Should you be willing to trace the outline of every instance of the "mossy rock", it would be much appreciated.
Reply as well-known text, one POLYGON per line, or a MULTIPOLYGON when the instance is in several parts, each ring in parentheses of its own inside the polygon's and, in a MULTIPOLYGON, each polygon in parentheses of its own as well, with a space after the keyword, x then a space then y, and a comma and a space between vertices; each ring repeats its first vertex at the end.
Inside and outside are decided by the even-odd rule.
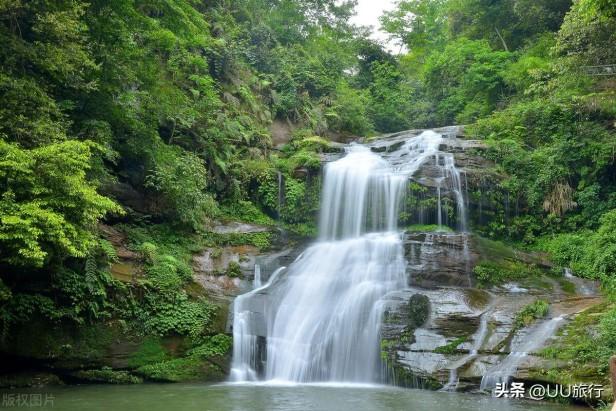
POLYGON ((119 338, 119 329, 112 324, 93 324, 87 327, 79 328, 72 324, 56 323, 51 323, 40 320, 34 320, 15 329, 0 347, 3 352, 9 355, 38 360, 60 368, 71 369, 101 366, 113 341, 119 338))
POLYGON ((391 378, 393 379, 392 383, 398 386, 408 388, 416 388, 432 390, 437 390, 442 388, 444 385, 435 379, 425 376, 416 375, 412 371, 402 366, 396 365, 391 368, 391 378))
POLYGON ((128 359, 128 366, 133 369, 139 368, 147 365, 166 361, 171 358, 167 350, 159 337, 148 337, 142 341, 138 348, 128 359))
POLYGON ((465 289, 464 291, 467 303, 474 309, 482 309, 487 306, 491 298, 490 294, 483 290, 477 289, 475 288, 465 289))
POLYGON ((136 370, 138 374, 149 380, 164 382, 212 381, 221 381, 225 379, 227 374, 222 367, 208 359, 202 359, 196 356, 189 356, 187 357, 174 359, 141 367, 136 370))
POLYGON ((436 353, 445 354, 454 354, 459 351, 457 347, 461 344, 467 341, 468 337, 464 336, 456 338, 443 346, 440 346, 434 349, 435 354, 436 353))
POLYGON ((149 380, 165 382, 210 381, 221 381, 226 378, 229 361, 229 353, 233 342, 229 336, 223 334, 219 334, 207 339, 203 344, 193 348, 187 352, 185 357, 172 359, 152 364, 145 365, 137 369, 136 373, 149 380))
POLYGON ((408 307, 408 321, 407 325, 410 327, 415 328, 421 327, 427 320, 429 316, 430 312, 430 301, 428 297, 422 294, 414 294, 409 298, 408 307))
POLYGON ((243 275, 239 263, 234 261, 229 262, 229 263, 225 274, 229 277, 234 278, 238 278, 243 277, 243 275))
POLYGON ((91 383, 120 384, 138 384, 143 382, 143 379, 134 375, 127 371, 115 371, 109 368, 103 368, 105 369, 89 370, 82 370, 70 374, 70 376, 79 380, 79 381, 91 383))

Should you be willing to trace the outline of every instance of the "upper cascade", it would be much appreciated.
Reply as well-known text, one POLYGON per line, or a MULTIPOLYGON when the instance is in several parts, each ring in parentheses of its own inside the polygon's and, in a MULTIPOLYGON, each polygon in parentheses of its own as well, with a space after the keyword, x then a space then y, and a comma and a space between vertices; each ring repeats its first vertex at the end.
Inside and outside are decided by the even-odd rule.
POLYGON ((325 167, 325 177, 321 204, 320 227, 320 240, 324 241, 329 240, 357 237, 366 232, 395 231, 397 226, 398 210, 405 188, 406 178, 403 174, 395 172, 388 162, 368 148, 354 144, 347 149, 347 155, 338 161, 328 163, 325 167))

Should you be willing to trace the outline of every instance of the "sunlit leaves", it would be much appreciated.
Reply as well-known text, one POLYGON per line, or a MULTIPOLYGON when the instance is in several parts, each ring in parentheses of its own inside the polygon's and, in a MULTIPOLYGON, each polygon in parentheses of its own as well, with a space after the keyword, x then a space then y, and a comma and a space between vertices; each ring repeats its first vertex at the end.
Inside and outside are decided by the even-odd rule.
POLYGON ((0 203, 0 241, 3 245, 0 259, 16 265, 31 266, 42 266, 52 255, 63 256, 84 257, 95 238, 93 232, 96 222, 109 212, 121 212, 120 207, 111 200, 97 193, 96 188, 88 181, 86 174, 90 167, 91 151, 89 143, 68 141, 28 150, 0 140, 0 190, 3 194, 0 203))

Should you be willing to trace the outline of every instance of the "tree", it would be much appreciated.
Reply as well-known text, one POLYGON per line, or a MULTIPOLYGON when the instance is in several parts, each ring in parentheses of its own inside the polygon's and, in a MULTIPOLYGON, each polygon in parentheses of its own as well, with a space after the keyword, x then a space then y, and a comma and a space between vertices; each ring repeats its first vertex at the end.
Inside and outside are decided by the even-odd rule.
POLYGON ((24 149, 0 139, 0 191, 2 195, 0 202, 0 250, 0 260, 10 265, 40 267, 51 260, 69 257, 85 257, 92 245, 96 243, 95 227, 98 221, 110 212, 121 213, 122 209, 118 204, 96 192, 96 187, 87 177, 94 146, 90 143, 74 141, 61 142, 34 149, 24 149))

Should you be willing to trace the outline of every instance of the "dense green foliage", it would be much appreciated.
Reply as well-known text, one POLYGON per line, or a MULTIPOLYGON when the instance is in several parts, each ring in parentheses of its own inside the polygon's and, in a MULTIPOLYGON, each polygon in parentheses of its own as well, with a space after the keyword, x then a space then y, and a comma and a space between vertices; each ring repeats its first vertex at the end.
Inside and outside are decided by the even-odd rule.
MULTIPOLYGON (((304 233, 313 233, 319 186, 320 153, 328 150, 329 141, 319 137, 371 133, 382 113, 368 112, 370 101, 389 97, 377 96, 378 61, 394 62, 394 58, 363 36, 364 30, 348 24, 353 2, 303 0, 272 2, 257 0, 198 2, 184 0, 162 1, 73 1, 15 1, 0 3, 0 95, 3 102, 0 112, 0 318, 4 337, 11 326, 41 315, 51 321, 90 321, 118 316, 135 321, 144 333, 197 336, 206 331, 216 308, 207 301, 185 293, 191 279, 190 254, 197 250, 166 232, 140 232, 149 223, 161 223, 185 238, 204 232, 210 220, 231 218, 271 225, 273 217, 304 233), (110 267, 118 261, 114 248, 99 229, 99 222, 122 223, 132 250, 142 256, 137 268, 144 276, 135 283, 123 284, 110 276, 110 267), (292 125, 282 141, 293 140, 283 151, 273 153, 272 123, 292 125)), ((207 235, 194 243, 201 246, 251 243, 262 249, 270 246, 269 232, 246 235, 207 235)), ((237 267, 231 267, 229 274, 239 275, 237 267)))
POLYGON ((566 384, 578 381, 597 381, 603 384, 609 384, 609 359, 616 349, 616 336, 614 332, 616 324, 616 311, 612 305, 600 304, 580 314, 568 325, 559 332, 562 336, 558 343, 543 350, 543 355, 548 358, 556 359, 568 365, 563 369, 550 369, 542 370, 541 378, 566 384))

